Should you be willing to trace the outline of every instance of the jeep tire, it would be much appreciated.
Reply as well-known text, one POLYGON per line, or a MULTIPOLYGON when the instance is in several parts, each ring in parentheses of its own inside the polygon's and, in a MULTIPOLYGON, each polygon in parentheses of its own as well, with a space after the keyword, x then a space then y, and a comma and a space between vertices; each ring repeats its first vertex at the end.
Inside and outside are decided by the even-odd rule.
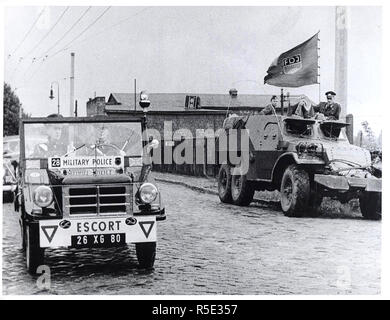
POLYGON ((37 226, 31 225, 27 225, 26 228, 26 264, 28 272, 35 275, 39 266, 44 264, 44 249, 40 248, 39 239, 39 231, 37 226))
POLYGON ((138 261, 139 267, 139 268, 144 269, 149 269, 153 268, 155 260, 156 252, 156 242, 147 242, 143 243, 136 243, 136 253, 138 261))
POLYGON ((236 205, 243 206, 247 206, 252 202, 255 190, 249 181, 247 181, 246 175, 232 175, 231 184, 231 192, 232 202, 236 205))
POLYGON ((280 190, 281 204, 282 209, 285 215, 291 217, 300 217, 307 213, 308 208, 309 210, 310 186, 310 181, 309 174, 298 166, 294 164, 287 167, 284 173, 282 178, 280 190))
POLYGON ((226 164, 222 164, 220 168, 218 175, 218 194, 221 201, 221 202, 226 203, 232 203, 231 186, 232 177, 231 174, 231 167, 226 164))
POLYGON ((10 203, 14 201, 14 192, 3 192, 3 203, 10 203))
POLYGON ((381 214, 381 193, 371 192, 364 192, 359 196, 359 200, 360 208, 363 218, 369 220, 381 220, 382 215, 381 214))

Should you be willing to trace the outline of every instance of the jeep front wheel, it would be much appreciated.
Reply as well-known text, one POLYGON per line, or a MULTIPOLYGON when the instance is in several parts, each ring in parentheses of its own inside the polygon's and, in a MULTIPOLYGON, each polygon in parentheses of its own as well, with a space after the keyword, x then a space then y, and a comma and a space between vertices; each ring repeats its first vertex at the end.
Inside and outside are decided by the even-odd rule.
POLYGON ((231 182, 232 178, 230 170, 231 168, 227 164, 223 164, 220 168, 218 175, 218 194, 221 201, 221 202, 226 203, 232 203, 231 186, 231 182))
POLYGON ((234 175, 232 176, 231 185, 231 192, 232 200, 235 205, 243 206, 247 206, 252 202, 254 194, 254 189, 249 181, 247 181, 246 176, 247 175, 234 175))
POLYGON ((38 228, 34 228, 34 226, 26 226, 26 264, 28 272, 35 275, 39 266, 44 264, 44 249, 40 248, 39 239, 39 235, 38 228))
POLYGON ((381 214, 381 193, 369 192, 365 192, 359 196, 359 200, 360 208, 362 215, 365 219, 372 220, 381 220, 382 215, 381 214))
POLYGON ((300 168, 296 165, 290 165, 285 171, 282 178, 280 191, 281 201, 281 206, 283 211, 286 216, 293 217, 300 217, 307 211, 309 203, 310 193, 310 181, 309 174, 304 170, 300 168))
POLYGON ((149 269, 153 268, 155 260, 156 252, 156 242, 147 242, 145 243, 136 243, 136 253, 138 261, 139 267, 142 269, 149 269))

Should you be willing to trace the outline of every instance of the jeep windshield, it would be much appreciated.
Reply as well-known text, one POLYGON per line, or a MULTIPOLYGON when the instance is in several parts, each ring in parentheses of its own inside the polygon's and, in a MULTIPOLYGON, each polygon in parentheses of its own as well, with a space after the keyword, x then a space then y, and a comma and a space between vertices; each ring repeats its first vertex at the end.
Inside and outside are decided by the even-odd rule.
POLYGON ((83 157, 118 156, 141 157, 143 149, 142 146, 142 131, 140 122, 72 122, 67 123, 25 123, 24 128, 24 150, 26 159, 31 159, 55 157, 83 157))

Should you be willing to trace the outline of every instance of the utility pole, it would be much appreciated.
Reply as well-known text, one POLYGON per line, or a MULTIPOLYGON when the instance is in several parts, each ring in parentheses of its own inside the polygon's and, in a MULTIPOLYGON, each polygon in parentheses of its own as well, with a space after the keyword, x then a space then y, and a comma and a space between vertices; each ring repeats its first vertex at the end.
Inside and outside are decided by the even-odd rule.
POLYGON ((337 6, 335 9, 335 75, 335 90, 337 94, 337 99, 341 106, 341 111, 340 118, 345 119, 347 112, 347 100, 348 78, 347 74, 348 68, 348 30, 349 26, 348 15, 348 8, 344 6, 337 6))
POLYGON ((134 111, 136 111, 136 96, 137 92, 136 79, 134 79, 134 111))
POLYGON ((74 111, 74 69, 75 53, 72 52, 71 55, 71 61, 70 80, 70 106, 69 115, 72 116, 74 111))

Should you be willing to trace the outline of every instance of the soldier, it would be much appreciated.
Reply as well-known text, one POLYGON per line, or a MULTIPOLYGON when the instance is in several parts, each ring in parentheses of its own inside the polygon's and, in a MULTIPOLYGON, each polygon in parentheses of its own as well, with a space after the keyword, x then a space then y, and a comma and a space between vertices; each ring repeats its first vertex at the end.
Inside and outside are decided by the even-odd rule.
POLYGON ((327 98, 327 102, 320 102, 318 105, 312 106, 314 111, 324 115, 325 119, 328 120, 339 120, 340 113, 341 111, 341 107, 339 103, 334 102, 334 98, 336 95, 336 93, 332 91, 329 91, 325 93, 325 94, 327 98))
POLYGON ((273 95, 270 100, 271 103, 266 106, 259 114, 264 115, 270 115, 274 114, 276 108, 278 103, 278 99, 276 95, 273 95))
POLYGON ((291 116, 293 115, 300 116, 304 118, 309 118, 314 116, 313 108, 311 107, 309 102, 306 100, 304 96, 301 96, 299 101, 298 103, 293 105, 289 105, 287 113, 287 116, 291 116))
MULTIPOLYGON (((63 156, 67 151, 67 146, 63 143, 62 138, 62 128, 61 124, 54 124, 47 124, 46 127, 47 138, 47 142, 39 144, 35 146, 33 156, 36 157, 44 157, 63 156)), ((63 118, 59 115, 51 115, 47 117, 49 118, 58 117, 63 118)))

